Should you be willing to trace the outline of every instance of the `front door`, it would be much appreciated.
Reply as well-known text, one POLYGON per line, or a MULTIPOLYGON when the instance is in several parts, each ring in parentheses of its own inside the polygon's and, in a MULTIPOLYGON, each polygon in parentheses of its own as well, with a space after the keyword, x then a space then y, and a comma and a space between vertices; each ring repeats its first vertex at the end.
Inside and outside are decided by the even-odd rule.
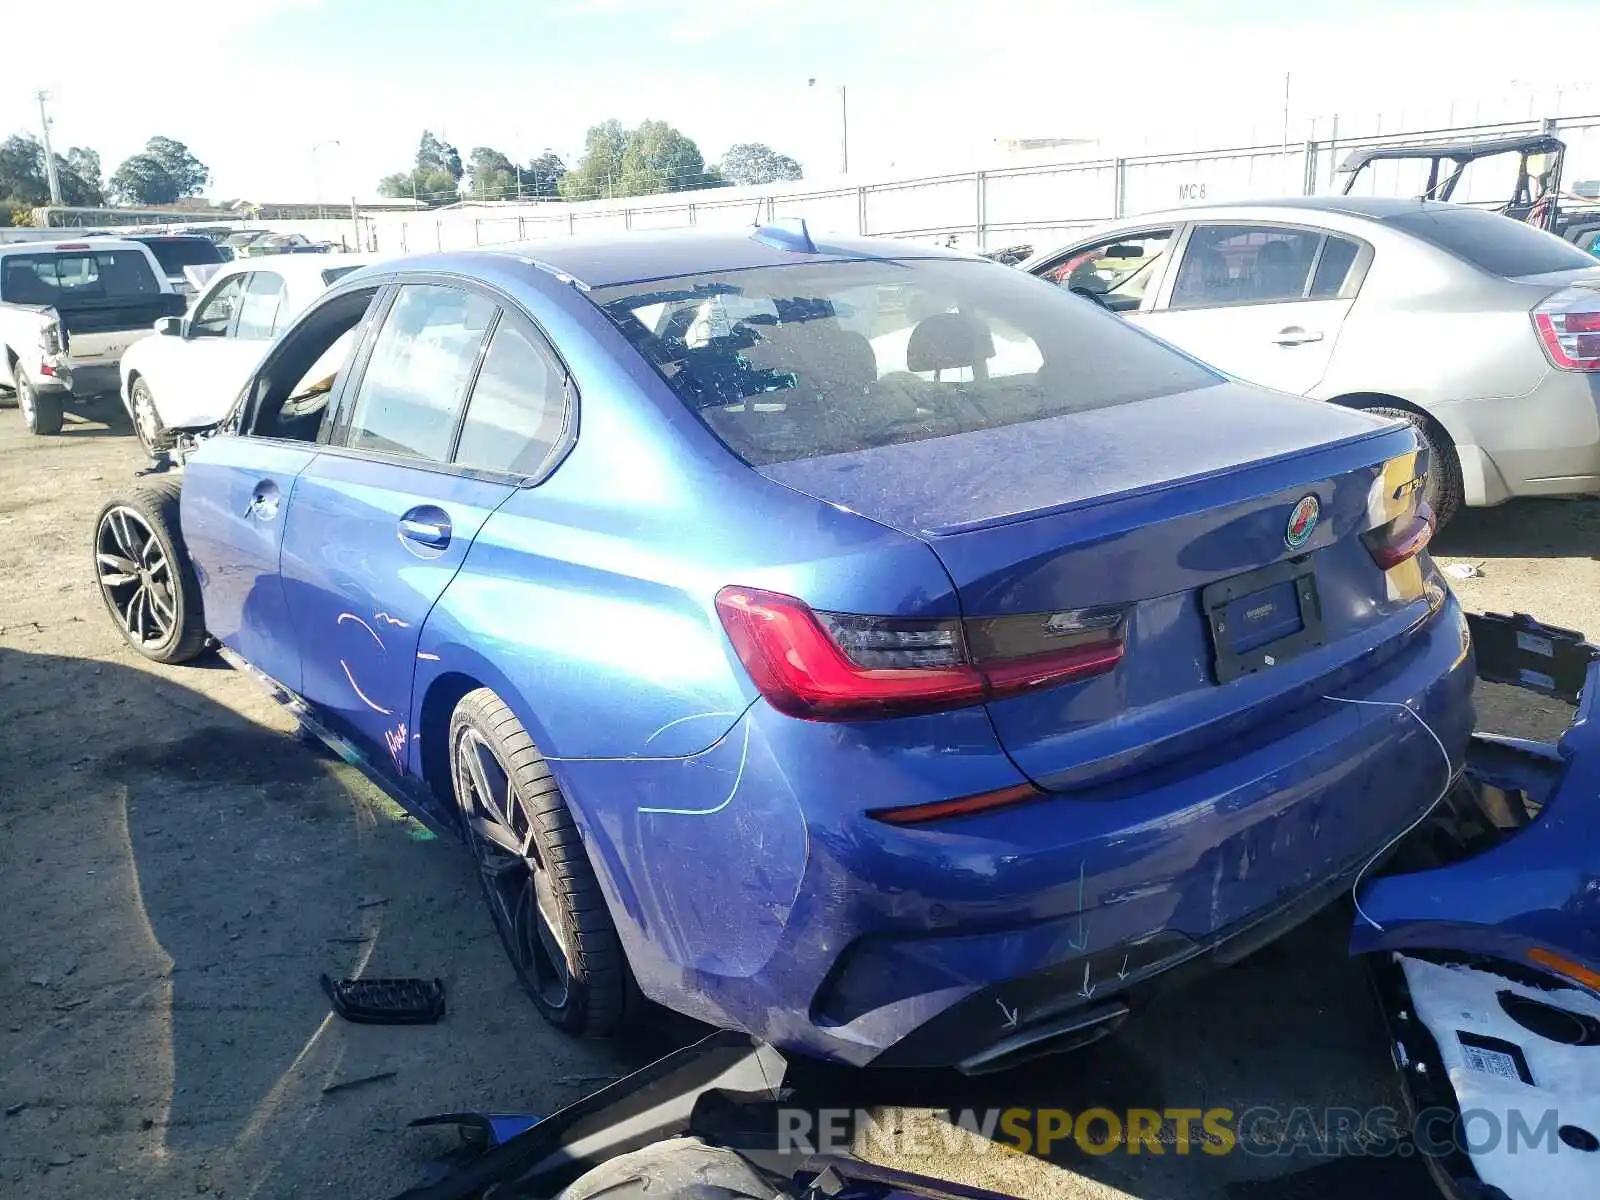
POLYGON ((222 436, 206 439, 186 462, 180 499, 182 531, 200 583, 207 630, 226 646, 293 692, 300 688, 300 658, 279 575, 279 560, 288 506, 298 476, 316 456, 315 444, 253 437, 222 436))
POLYGON ((401 285, 372 342, 372 351, 359 382, 345 392, 330 443, 299 479, 281 561, 288 608, 305 649, 302 694, 335 726, 399 770, 404 761, 415 659, 422 623, 457 571, 485 519, 515 491, 515 485, 451 466, 459 418, 498 310, 494 302, 477 293, 440 283, 401 285))
POLYGON ((1296 394, 1311 393, 1326 373, 1339 332, 1353 301, 1353 289, 1362 248, 1357 242, 1315 230, 1294 227, 1201 224, 1192 228, 1163 302, 1132 319, 1164 339, 1233 376, 1262 386, 1296 394))

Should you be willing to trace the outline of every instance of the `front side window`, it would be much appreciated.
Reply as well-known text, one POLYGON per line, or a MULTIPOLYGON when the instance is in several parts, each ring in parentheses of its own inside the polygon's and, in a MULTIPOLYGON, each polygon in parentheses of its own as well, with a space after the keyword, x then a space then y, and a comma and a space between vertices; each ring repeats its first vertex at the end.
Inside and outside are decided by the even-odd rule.
POLYGON ((1077 250, 1040 272, 1041 277, 1070 290, 1091 292, 1115 311, 1132 311, 1139 307, 1170 243, 1173 229, 1167 228, 1133 233, 1077 250))
POLYGON ((536 475, 560 437, 566 420, 567 397, 563 367, 543 345, 530 338, 511 320, 502 320, 494 333, 470 397, 454 461, 465 466, 524 475, 536 475))
POLYGON ((449 459, 456 420, 496 306, 481 296, 453 288, 431 284, 401 286, 378 334, 354 400, 344 443, 350 447, 413 456, 442 462, 449 459))
POLYGON ((867 260, 747 269, 595 289, 589 296, 718 438, 748 463, 763 465, 1003 426, 1211 386, 1221 378, 1113 315, 1008 266, 959 258, 896 261, 867 260))
POLYGON ((189 324, 189 337, 227 337, 243 296, 246 280, 245 274, 241 273, 232 276, 216 288, 212 293, 197 309, 189 324))
POLYGON ((1180 308, 1298 300, 1304 297, 1322 235, 1312 231, 1263 226, 1216 225, 1195 227, 1189 238, 1173 289, 1169 307, 1180 308))
POLYGON ((238 338, 260 340, 269 339, 274 333, 284 290, 283 278, 272 271, 258 271, 250 274, 244 293, 235 334, 238 338))

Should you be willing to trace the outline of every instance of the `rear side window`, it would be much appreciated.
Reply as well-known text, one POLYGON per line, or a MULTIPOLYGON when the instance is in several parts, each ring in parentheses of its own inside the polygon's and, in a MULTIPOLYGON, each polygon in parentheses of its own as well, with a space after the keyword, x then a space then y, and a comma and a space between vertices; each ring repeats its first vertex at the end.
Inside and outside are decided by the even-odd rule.
POLYGON ((260 271, 251 274, 244 295, 235 332, 235 337, 258 340, 270 338, 275 330, 284 289, 283 278, 274 272, 260 271))
POLYGON ((1325 240, 1321 254, 1316 264, 1310 295, 1311 299, 1328 299, 1338 297, 1359 253, 1359 247, 1356 243, 1328 235, 1325 240))
POLYGON ((1209 386, 1221 378, 1096 305, 1021 271, 992 262, 951 259, 865 260, 757 268, 597 289, 588 294, 656 369, 674 392, 731 450, 753 465, 769 464, 1009 425, 1209 386))
POLYGON ((1593 257, 1555 235, 1495 213, 1453 205, 1447 209, 1426 209, 1387 218, 1387 222, 1492 274, 1508 278, 1596 266, 1593 257))
POLYGON ((475 294, 437 285, 408 285, 400 288, 377 336, 354 401, 345 442, 349 447, 415 456, 443 462, 449 459, 457 416, 497 306, 475 294))
POLYGON ((95 306, 124 299, 144 298, 159 294, 161 289, 147 257, 137 250, 114 250, 4 256, 0 285, 0 299, 10 303, 51 305, 60 308, 95 306))
POLYGON ((562 434, 566 416, 565 372, 553 355, 509 320, 502 320, 494 333, 470 398, 455 459, 460 465, 524 475, 537 474, 562 434))

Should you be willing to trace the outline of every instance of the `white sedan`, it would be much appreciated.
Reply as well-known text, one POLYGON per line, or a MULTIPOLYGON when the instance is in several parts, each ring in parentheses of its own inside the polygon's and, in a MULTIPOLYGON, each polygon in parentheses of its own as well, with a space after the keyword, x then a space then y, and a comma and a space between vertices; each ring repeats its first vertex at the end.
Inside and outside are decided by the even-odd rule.
POLYGON ((225 264, 210 278, 185 318, 166 318, 156 323, 157 336, 144 338, 129 347, 120 361, 121 395, 140 442, 153 459, 162 456, 173 444, 173 431, 213 424, 235 397, 276 336, 337 279, 380 258, 374 254, 286 255, 240 260, 225 264))

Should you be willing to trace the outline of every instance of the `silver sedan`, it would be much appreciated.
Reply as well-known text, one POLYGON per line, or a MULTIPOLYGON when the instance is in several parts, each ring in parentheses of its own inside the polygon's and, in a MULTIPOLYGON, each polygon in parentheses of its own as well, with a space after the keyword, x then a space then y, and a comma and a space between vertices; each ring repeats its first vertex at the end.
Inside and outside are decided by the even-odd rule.
POLYGON ((1427 496, 1442 525, 1460 505, 1494 505, 1512 497, 1600 493, 1600 266, 1592 256, 1551 234, 1486 211, 1459 205, 1414 200, 1312 197, 1268 202, 1195 207, 1124 220, 1022 264, 1022 269, 1091 297, 1189 353, 1238 378, 1290 393, 1388 415, 1414 424, 1432 452, 1427 496))

